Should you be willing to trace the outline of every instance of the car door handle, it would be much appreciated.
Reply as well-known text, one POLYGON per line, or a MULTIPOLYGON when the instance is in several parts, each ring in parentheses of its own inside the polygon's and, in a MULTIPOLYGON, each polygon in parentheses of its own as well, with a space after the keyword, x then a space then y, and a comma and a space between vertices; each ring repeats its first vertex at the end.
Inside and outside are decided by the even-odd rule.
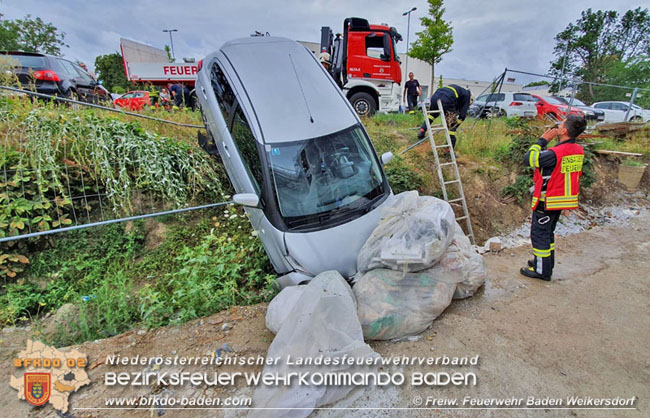
POLYGON ((227 156, 229 158, 231 157, 227 147, 226 143, 222 141, 222 145, 227 156))

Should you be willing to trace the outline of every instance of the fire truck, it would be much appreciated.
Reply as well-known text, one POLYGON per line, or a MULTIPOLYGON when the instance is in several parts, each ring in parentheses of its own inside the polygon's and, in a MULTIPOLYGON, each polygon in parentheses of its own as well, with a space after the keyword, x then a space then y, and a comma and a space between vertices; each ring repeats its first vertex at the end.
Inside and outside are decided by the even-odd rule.
POLYGON ((170 63, 166 51, 141 43, 127 39, 121 37, 120 44, 126 78, 133 83, 141 82, 159 85, 165 85, 169 82, 175 83, 179 82, 186 85, 191 88, 194 86, 198 70, 198 66, 195 62, 170 63))
POLYGON ((400 83, 402 79, 399 56, 396 50, 396 43, 403 39, 395 28, 387 25, 370 25, 366 19, 352 17, 344 20, 343 32, 335 35, 329 26, 321 27, 321 57, 329 57, 329 61, 325 58, 324 65, 350 102, 357 113, 361 116, 368 116, 377 112, 395 112, 399 110, 401 95, 400 83))

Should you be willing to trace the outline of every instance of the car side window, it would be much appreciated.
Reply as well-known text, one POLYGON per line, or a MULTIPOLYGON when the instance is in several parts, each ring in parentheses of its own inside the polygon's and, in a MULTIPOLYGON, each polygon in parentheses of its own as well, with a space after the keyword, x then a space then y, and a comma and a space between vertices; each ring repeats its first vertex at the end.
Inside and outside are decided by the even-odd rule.
POLYGON ((599 103, 594 106, 594 107, 598 109, 610 109, 610 104, 608 103, 599 103))
POLYGON ((232 126, 230 130, 232 138, 236 145, 242 158, 244 164, 249 175, 252 179, 257 192, 259 193, 263 184, 262 167, 258 151, 258 145, 248 122, 241 108, 237 106, 232 126))
POLYGON ((216 62, 212 67, 211 76, 211 84, 226 124, 229 125, 233 114, 235 100, 235 96, 231 87, 222 70, 216 62))
POLYGON ((80 76, 71 63, 65 60, 61 59, 58 60, 58 61, 68 76, 68 77, 75 78, 81 77, 80 76))
POLYGON ((479 96, 476 100, 477 101, 486 102, 488 97, 488 95, 483 95, 479 96))
POLYGON ((619 103, 613 103, 611 107, 613 110, 626 111, 627 111, 628 107, 626 105, 619 103))
POLYGON ((83 80, 85 84, 90 84, 94 81, 90 75, 84 70, 80 67, 75 64, 72 64, 73 67, 78 74, 79 77, 83 80))
POLYGON ((121 96, 121 99, 129 99, 134 97, 134 93, 128 93, 121 96))

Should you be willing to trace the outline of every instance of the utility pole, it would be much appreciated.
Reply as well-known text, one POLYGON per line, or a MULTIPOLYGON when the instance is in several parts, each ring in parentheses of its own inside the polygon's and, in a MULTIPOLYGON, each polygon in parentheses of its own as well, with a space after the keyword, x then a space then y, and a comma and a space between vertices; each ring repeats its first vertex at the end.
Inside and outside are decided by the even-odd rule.
POLYGON ((565 69, 566 63, 568 56, 569 41, 567 39, 566 49, 565 47, 565 52, 562 64, 561 76, 560 81, 560 85, 558 89, 558 95, 559 95, 563 85, 564 79, 565 69))
POLYGON ((408 11, 403 13, 402 15, 404 16, 408 16, 407 23, 407 35, 406 54, 405 71, 405 75, 404 79, 405 81, 408 76, 408 57, 409 47, 410 23, 410 19, 411 13, 417 9, 418 8, 414 7, 408 11))
POLYGON ((172 33, 174 32, 178 32, 178 30, 176 29, 164 29, 161 31, 169 33, 171 50, 172 52, 172 57, 175 61, 175 55, 174 50, 172 33))

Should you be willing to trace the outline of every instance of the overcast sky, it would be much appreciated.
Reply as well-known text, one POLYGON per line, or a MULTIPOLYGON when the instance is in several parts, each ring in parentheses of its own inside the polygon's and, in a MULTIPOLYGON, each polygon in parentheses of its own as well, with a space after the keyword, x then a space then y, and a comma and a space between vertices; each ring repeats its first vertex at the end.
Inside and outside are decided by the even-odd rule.
MULTIPOLYGON (((397 28, 405 40, 397 45, 400 53, 406 50, 407 18, 401 14, 414 6, 418 9, 411 14, 410 41, 414 41, 421 27, 419 18, 427 14, 426 0, 317 0, 313 1, 251 0, 225 1, 190 0, 0 0, 0 11, 6 19, 23 18, 27 13, 51 23, 66 34, 66 42, 70 46, 62 51, 67 58, 82 61, 92 66, 97 55, 119 51, 119 37, 125 37, 162 48, 169 43, 168 34, 161 31, 165 28, 179 29, 174 35, 175 56, 201 58, 228 40, 247 36, 256 30, 299 40, 320 42, 320 26, 327 25, 340 32, 344 18, 354 16, 367 18, 371 23, 386 23, 397 28)), ((648 4, 637 0, 549 0, 545 1, 499 0, 446 0, 444 18, 452 23, 454 39, 453 51, 445 55, 436 69, 436 76, 482 80, 490 80, 502 72, 505 67, 541 73, 547 72, 555 43, 553 37, 580 16, 581 11, 588 8, 624 12, 648 4)))

